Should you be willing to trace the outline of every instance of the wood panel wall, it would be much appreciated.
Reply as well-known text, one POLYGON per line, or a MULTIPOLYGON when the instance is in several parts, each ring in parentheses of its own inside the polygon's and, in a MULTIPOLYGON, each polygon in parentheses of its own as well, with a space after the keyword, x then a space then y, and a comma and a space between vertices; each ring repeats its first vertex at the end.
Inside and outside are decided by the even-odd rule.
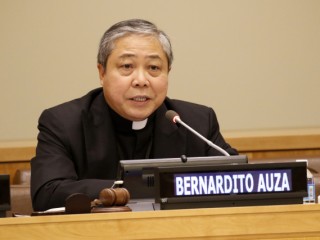
MULTIPOLYGON (((308 128, 310 129, 274 130, 263 131, 231 132, 223 133, 228 143, 237 148, 240 154, 246 154, 250 160, 282 158, 299 158, 320 157, 320 128, 308 128)), ((10 141, 8 142, 0 142, 0 174, 10 174, 12 183, 17 169, 30 169, 30 160, 35 154, 36 141, 10 141)))

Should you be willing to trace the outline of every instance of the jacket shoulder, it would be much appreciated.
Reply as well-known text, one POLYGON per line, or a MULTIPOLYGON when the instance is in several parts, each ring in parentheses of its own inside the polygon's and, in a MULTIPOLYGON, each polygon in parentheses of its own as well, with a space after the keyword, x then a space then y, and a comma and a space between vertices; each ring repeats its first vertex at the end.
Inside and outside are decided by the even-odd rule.
POLYGON ((102 88, 98 88, 89 92, 85 95, 81 97, 55 106, 47 109, 43 112, 50 112, 52 113, 61 115, 66 117, 66 116, 70 115, 74 116, 75 115, 81 114, 81 112, 85 111, 85 112, 89 111, 90 108, 93 102, 96 98, 96 97, 102 93, 102 88))

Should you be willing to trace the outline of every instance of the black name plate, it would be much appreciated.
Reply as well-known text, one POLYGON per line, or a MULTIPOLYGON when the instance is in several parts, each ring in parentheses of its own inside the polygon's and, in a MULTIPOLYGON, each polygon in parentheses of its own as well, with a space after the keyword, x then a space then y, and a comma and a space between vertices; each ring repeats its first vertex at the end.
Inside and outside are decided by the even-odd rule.
POLYGON ((186 196, 232 194, 275 192, 292 192, 292 169, 277 169, 275 170, 260 170, 246 171, 224 172, 213 172, 197 173, 175 174, 173 175, 174 189, 174 196, 186 196))
POLYGON ((169 167, 157 168, 155 171, 156 193, 156 202, 160 203, 161 209, 193 208, 202 207, 240 206, 261 205, 288 204, 292 204, 303 203, 303 197, 307 195, 306 163, 300 162, 286 162, 284 163, 242 164, 235 164, 216 166, 207 166, 177 167, 173 168, 169 167))

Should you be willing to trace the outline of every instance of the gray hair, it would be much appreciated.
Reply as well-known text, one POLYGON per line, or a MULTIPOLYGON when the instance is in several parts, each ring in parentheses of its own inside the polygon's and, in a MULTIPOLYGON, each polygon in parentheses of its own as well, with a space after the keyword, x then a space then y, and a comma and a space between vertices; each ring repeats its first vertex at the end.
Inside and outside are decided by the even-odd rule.
POLYGON ((158 29, 156 25, 148 21, 140 19, 130 19, 132 20, 127 20, 119 22, 110 27, 104 34, 101 39, 99 47, 99 51, 97 57, 97 62, 106 68, 106 64, 109 56, 114 48, 114 42, 118 39, 124 36, 131 34, 151 35, 157 38, 162 46, 163 50, 167 56, 168 64, 170 70, 173 59, 173 55, 170 40, 168 36, 162 31, 158 29))

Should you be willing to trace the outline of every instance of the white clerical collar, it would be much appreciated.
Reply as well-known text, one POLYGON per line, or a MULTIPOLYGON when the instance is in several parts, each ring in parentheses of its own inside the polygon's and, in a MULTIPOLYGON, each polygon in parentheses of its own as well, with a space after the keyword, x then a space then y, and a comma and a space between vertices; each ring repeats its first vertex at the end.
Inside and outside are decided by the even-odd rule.
POLYGON ((143 129, 146 125, 148 120, 148 118, 145 119, 141 121, 133 121, 132 124, 132 129, 135 130, 139 130, 143 129))

